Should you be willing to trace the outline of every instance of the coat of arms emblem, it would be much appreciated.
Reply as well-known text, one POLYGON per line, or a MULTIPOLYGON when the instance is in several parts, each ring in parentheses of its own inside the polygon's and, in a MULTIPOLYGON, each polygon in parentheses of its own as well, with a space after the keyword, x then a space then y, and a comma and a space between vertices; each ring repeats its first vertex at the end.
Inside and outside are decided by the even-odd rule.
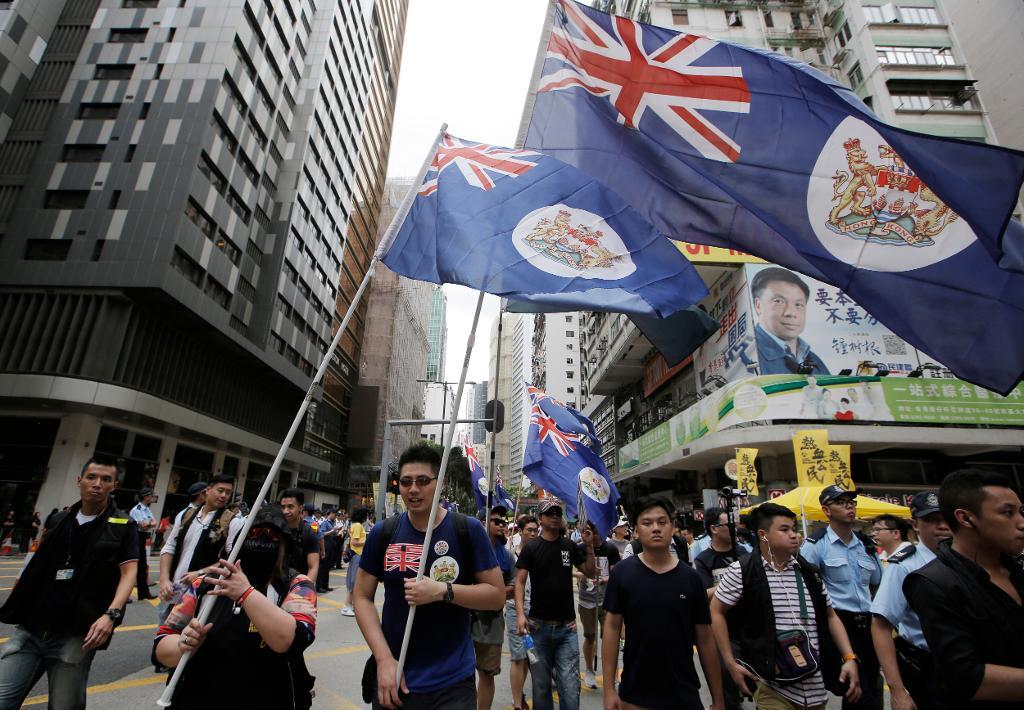
POLYGON ((874 163, 859 138, 852 137, 843 142, 848 170, 837 170, 833 176, 833 204, 825 225, 832 231, 852 238, 885 245, 922 247, 934 245, 935 239, 951 224, 958 219, 958 215, 936 196, 890 146, 881 143, 877 149, 881 165, 874 163))
POLYGON ((532 230, 524 236, 524 241, 539 254, 558 263, 578 271, 586 271, 592 269, 611 268, 619 257, 603 246, 601 240, 604 235, 602 231, 581 223, 573 227, 571 219, 572 215, 568 210, 560 209, 554 219, 542 217, 535 224, 532 230))

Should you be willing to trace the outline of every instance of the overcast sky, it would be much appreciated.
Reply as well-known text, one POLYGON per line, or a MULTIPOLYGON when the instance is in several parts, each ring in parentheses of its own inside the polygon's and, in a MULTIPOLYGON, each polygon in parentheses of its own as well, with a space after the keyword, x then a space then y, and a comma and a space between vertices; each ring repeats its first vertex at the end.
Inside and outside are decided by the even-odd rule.
MULTIPOLYGON (((548 0, 410 0, 388 170, 388 177, 416 175, 442 122, 447 122, 449 132, 459 137, 509 147, 515 143, 548 0)), ((458 381, 478 293, 459 286, 445 286, 448 297, 448 337, 445 380, 458 381)), ((490 326, 497 314, 499 298, 486 295, 467 376, 470 381, 488 380, 488 356, 490 326)))

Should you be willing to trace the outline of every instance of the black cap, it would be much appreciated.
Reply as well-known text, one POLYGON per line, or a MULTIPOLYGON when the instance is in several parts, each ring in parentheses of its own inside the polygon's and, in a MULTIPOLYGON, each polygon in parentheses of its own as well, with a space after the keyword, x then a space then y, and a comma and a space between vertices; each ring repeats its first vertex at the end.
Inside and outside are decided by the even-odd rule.
POLYGON ((188 490, 187 494, 190 499, 194 498, 208 488, 208 484, 204 482, 198 482, 191 485, 188 490))
POLYGON ((305 503, 303 506, 304 511, 307 513, 313 513, 316 509, 314 504, 312 503, 305 503))
POLYGON ((546 499, 541 501, 538 507, 538 514, 543 515, 555 509, 557 509, 561 515, 565 512, 561 502, 556 499, 546 499))
POLYGON ((145 487, 140 490, 138 494, 140 498, 147 496, 153 495, 154 493, 153 489, 149 487, 145 487))
POLYGON ((854 499, 857 497, 857 492, 847 490, 837 485, 833 484, 824 488, 819 496, 819 503, 823 505, 830 503, 844 496, 854 499))
POLYGON ((252 528, 263 526, 276 527, 279 531, 287 533, 289 530, 286 520, 279 504, 267 502, 263 504, 259 510, 253 514, 254 516, 252 528))
POLYGON ((937 491, 923 491, 914 495, 909 506, 913 518, 920 518, 940 511, 938 496, 937 491))
POLYGON ((491 515, 497 515, 501 517, 505 517, 509 512, 507 507, 503 505, 496 505, 491 508, 491 515))

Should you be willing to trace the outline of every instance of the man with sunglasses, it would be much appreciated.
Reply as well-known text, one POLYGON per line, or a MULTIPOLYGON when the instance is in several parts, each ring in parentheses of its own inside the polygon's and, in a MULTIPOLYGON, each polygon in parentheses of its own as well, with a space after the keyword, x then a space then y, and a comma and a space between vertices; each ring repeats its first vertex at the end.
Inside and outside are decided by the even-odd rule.
POLYGON ((429 550, 423 545, 437 486, 441 460, 439 452, 423 442, 407 449, 399 458, 399 490, 407 512, 375 525, 368 536, 359 564, 354 597, 356 619, 376 662, 376 693, 373 699, 373 708, 476 710, 477 696, 473 670, 476 664, 470 629, 470 610, 501 610, 507 595, 492 545, 480 522, 438 506, 429 550), (402 679, 397 681, 397 665, 410 606, 419 607, 412 627, 402 679), (379 618, 373 601, 378 581, 384 584, 384 606, 379 618), (416 580, 423 556, 427 556, 424 578, 416 580))
MULTIPOLYGON (((500 674, 502 641, 505 633, 503 611, 478 611, 473 613, 472 633, 478 677, 477 698, 477 710, 490 710, 495 692, 495 677, 500 674)), ((513 597, 514 580, 510 554, 506 547, 507 541, 505 534, 507 526, 504 516, 507 511, 502 505, 493 508, 489 517, 487 532, 502 574, 505 590, 506 601, 513 597)))
POLYGON ((560 709, 577 710, 580 696, 579 651, 573 593, 572 568, 576 567, 588 578, 596 578, 597 574, 592 531, 588 528, 582 532, 583 543, 578 545, 562 535, 563 508, 560 500, 546 499, 538 506, 541 535, 524 546, 518 561, 515 593, 517 612, 517 630, 520 635, 531 634, 538 659, 531 664, 533 710, 553 710, 552 681, 557 678, 560 709), (530 615, 525 614, 525 588, 528 578, 532 587, 530 615))
POLYGON ((880 695, 879 664, 871 637, 871 615, 872 589, 877 588, 881 580, 881 566, 875 554, 874 544, 853 530, 857 515, 857 493, 834 484, 824 488, 819 496, 819 502, 828 521, 828 527, 806 540, 800 552, 806 561, 818 569, 860 664, 861 698, 856 702, 843 699, 843 710, 874 710, 879 707, 880 695))

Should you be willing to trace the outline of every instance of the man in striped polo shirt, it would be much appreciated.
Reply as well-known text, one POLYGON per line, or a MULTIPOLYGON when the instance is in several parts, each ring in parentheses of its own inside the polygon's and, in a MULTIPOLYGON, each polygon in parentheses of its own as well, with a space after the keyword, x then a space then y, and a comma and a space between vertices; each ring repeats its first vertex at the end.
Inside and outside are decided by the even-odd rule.
POLYGON ((832 607, 830 598, 818 574, 798 556, 799 543, 794 512, 776 504, 766 502, 754 510, 752 518, 759 545, 748 558, 733 563, 722 577, 711 603, 712 626, 726 668, 737 685, 753 696, 759 710, 824 710, 828 698, 827 689, 854 703, 860 696, 857 656, 853 654, 845 629, 832 607), (793 643, 794 632, 802 632, 807 643, 793 643), (813 661, 818 661, 818 668, 812 672, 800 669, 814 667, 813 661), (785 679, 779 674, 784 668, 791 673, 785 679))

